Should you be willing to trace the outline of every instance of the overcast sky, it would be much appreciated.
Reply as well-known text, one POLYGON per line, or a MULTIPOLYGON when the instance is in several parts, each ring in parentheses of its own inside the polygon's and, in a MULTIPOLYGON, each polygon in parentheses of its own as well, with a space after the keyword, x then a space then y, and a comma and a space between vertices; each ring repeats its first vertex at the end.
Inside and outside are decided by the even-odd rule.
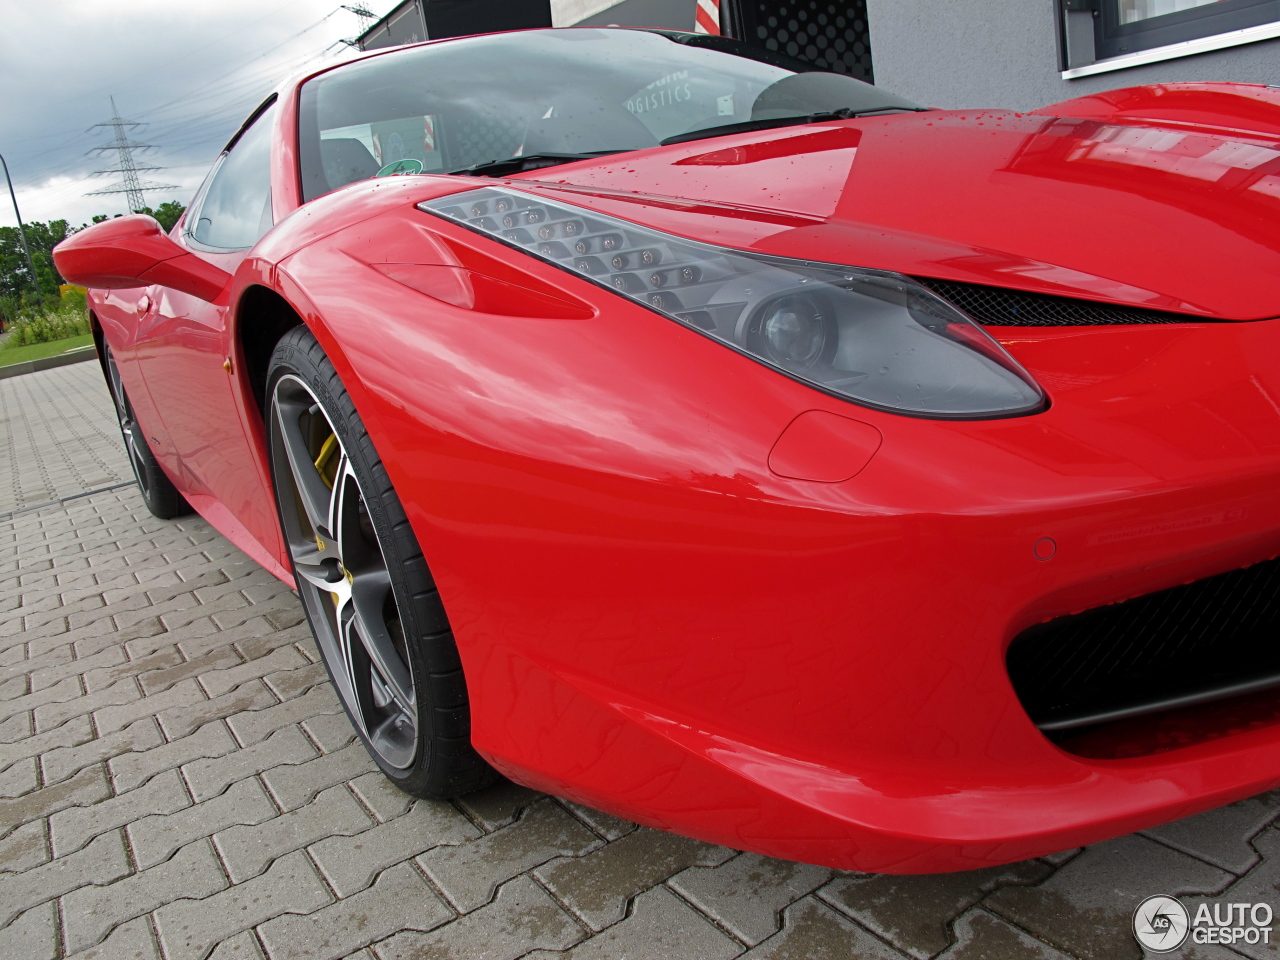
MULTIPOLYGON (((85 156, 91 148, 112 138, 110 129, 87 132, 87 127, 111 117, 111 95, 122 117, 149 124, 135 132, 134 139, 158 145, 135 159, 166 168, 142 176, 175 187, 145 195, 150 206, 172 199, 187 202, 230 135, 279 80, 301 68, 336 60, 345 48, 334 42, 360 33, 360 19, 328 0, 0 0, 0 152, 8 162, 24 220, 68 219, 76 227, 96 214, 127 213, 125 195, 83 196, 120 178, 90 176, 91 171, 113 165, 115 153, 85 156)), ((0 227, 16 224, 8 194, 0 183, 0 227)), ((366 0, 367 6, 381 17, 396 0, 366 0)))

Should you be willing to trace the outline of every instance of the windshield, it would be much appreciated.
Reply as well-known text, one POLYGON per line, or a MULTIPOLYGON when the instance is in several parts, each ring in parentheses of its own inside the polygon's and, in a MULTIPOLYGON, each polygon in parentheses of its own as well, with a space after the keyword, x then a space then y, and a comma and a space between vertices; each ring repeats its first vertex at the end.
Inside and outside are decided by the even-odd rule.
POLYGON ((586 155, 654 147, 667 138, 733 124, 845 110, 917 109, 915 105, 874 86, 722 38, 621 29, 574 28, 497 34, 404 49, 340 67, 307 82, 301 90, 300 151, 304 199, 308 200, 341 186, 382 173, 457 172, 482 164, 539 154, 586 155))

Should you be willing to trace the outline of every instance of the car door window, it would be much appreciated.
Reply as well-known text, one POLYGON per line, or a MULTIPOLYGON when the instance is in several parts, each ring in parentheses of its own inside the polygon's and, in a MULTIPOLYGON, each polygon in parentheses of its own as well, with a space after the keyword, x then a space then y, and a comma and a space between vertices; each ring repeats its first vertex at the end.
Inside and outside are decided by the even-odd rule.
POLYGON ((251 246, 273 226, 271 211, 270 159, 274 112, 274 103, 260 113, 250 126, 241 133, 219 160, 201 199, 190 235, 196 241, 205 246, 224 249, 243 249, 251 246))

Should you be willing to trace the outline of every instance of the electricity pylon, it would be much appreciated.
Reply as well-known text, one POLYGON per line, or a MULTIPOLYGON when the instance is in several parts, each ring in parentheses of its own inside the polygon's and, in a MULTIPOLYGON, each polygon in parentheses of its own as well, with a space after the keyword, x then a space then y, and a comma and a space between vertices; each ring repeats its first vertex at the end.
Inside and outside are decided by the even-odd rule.
POLYGON ((164 169, 157 166, 140 165, 133 156, 134 151, 154 150, 154 145, 138 142, 131 139, 128 131, 139 129, 146 125, 121 118, 112 98, 111 102, 113 115, 110 120, 93 125, 89 130, 111 127, 114 133, 114 142, 95 147, 89 153, 117 152, 116 164, 104 170, 95 171, 94 175, 120 174, 122 179, 101 189, 89 192, 85 196, 126 193, 130 213, 145 207, 144 192, 166 189, 176 189, 175 185, 165 184, 139 178, 138 173, 164 169))
MULTIPOLYGON (((353 4, 343 4, 339 7, 357 16, 360 21, 360 36, 362 36, 369 24, 377 20, 377 15, 373 13, 365 3, 355 3, 353 4)), ((359 37, 350 39, 341 39, 339 42, 350 47, 358 47, 359 37)))

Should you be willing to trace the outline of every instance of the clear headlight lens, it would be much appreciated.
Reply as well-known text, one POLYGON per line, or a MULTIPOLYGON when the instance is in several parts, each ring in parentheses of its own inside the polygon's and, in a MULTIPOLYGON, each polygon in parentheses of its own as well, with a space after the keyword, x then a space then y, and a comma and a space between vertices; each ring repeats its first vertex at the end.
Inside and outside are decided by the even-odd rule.
POLYGON ((975 322, 911 278, 890 272, 774 257, 694 242, 583 209, 503 187, 487 187, 419 204, 423 211, 446 217, 589 279, 816 388, 871 407, 931 418, 970 419, 1013 416, 1043 410, 1045 395, 1029 374, 975 322))

